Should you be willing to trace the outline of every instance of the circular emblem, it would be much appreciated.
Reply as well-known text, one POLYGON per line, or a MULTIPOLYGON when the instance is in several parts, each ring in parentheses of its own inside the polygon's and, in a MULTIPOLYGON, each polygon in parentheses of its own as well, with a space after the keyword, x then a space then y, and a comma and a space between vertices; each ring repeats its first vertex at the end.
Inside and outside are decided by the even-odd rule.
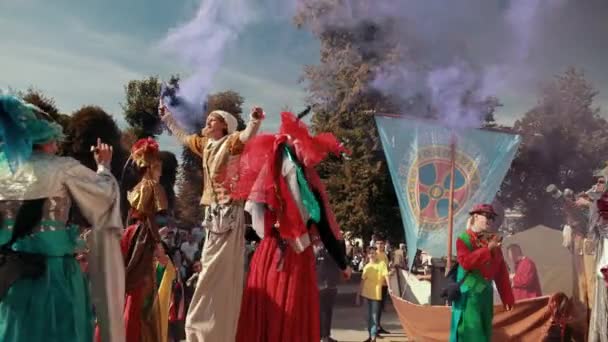
MULTIPOLYGON (((449 210, 449 202, 451 179, 451 152, 449 146, 441 145, 426 146, 419 150, 416 158, 408 169, 403 165, 400 170, 407 195, 410 208, 420 228, 427 231, 446 228, 449 210)), ((465 204, 479 187, 480 181, 477 165, 471 157, 457 150, 455 157, 454 210, 455 216, 463 209, 465 204)))

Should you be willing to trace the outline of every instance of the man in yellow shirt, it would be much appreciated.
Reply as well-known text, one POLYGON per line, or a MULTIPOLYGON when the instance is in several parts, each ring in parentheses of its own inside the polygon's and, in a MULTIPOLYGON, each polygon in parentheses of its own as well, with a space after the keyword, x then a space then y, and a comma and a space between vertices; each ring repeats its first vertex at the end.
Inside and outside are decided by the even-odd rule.
MULTIPOLYGON (((375 244, 379 261, 384 263, 389 270, 391 267, 389 260, 389 258, 385 252, 386 250, 386 241, 384 237, 377 235, 375 244)), ((382 314, 384 310, 386 301, 388 296, 388 280, 382 284, 382 295, 378 317, 378 333, 385 334, 389 334, 391 333, 383 328, 381 322, 382 314)))
POLYGON ((359 291, 356 297, 356 304, 359 305, 361 296, 367 300, 368 312, 368 329, 369 337, 365 342, 375 342, 379 332, 379 327, 378 320, 382 295, 382 286, 386 283, 389 272, 386 263, 380 260, 376 247, 370 247, 368 251, 368 261, 363 270, 361 283, 359 291))

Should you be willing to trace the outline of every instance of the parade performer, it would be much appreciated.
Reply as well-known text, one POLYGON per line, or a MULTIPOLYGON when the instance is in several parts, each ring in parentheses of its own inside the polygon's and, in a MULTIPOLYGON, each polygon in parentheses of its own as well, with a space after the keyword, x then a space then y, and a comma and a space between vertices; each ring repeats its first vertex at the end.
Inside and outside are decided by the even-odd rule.
POLYGON ((590 211, 590 229, 597 242, 596 259, 594 270, 595 281, 591 317, 589 324, 589 331, 588 342, 608 342, 608 290, 603 281, 604 276, 602 270, 608 263, 608 194, 606 186, 606 181, 608 174, 608 166, 602 170, 597 172, 598 180, 597 184, 588 192, 586 198, 581 198, 577 201, 583 205, 588 204, 590 211))
POLYGON ((314 167, 330 153, 340 155, 345 150, 332 134, 327 133, 311 136, 306 125, 290 113, 282 113, 279 135, 259 135, 246 146, 240 162, 239 182, 233 194, 248 199, 246 207, 251 214, 253 227, 263 238, 252 258, 240 316, 237 340, 242 342, 291 341, 316 342, 320 340, 319 305, 319 291, 317 285, 313 244, 322 242, 329 254, 336 262, 346 278, 350 276, 340 230, 328 202, 326 191, 314 167))
POLYGON ((140 177, 140 181, 128 192, 127 198, 131 207, 129 211, 129 218, 130 224, 124 232, 121 242, 122 252, 126 269, 126 300, 124 311, 127 341, 132 342, 163 341, 161 315, 159 311, 155 263, 155 257, 160 239, 158 228, 165 222, 168 205, 165 191, 160 184, 160 179, 162 171, 162 163, 157 142, 151 138, 145 138, 137 141, 132 147, 130 157, 140 177))
POLYGON ((496 287, 506 310, 510 311, 514 304, 514 300, 509 278, 509 274, 500 248, 501 240, 498 236, 487 232, 489 221, 493 220, 497 215, 490 203, 475 206, 471 212, 467 230, 460 235, 456 242, 458 266, 457 280, 459 281, 461 295, 453 302, 450 338, 451 342, 460 342, 491 341, 492 334, 493 304, 493 290, 492 281, 496 282, 496 287))
MULTIPOLYGON (((573 298, 572 303, 573 309, 574 325, 577 331, 581 331, 584 335, 588 335, 588 327, 594 295, 596 278, 595 265, 597 243, 597 239, 591 232, 589 222, 589 213, 590 199, 588 194, 584 193, 577 198, 573 191, 569 189, 565 189, 563 193, 559 191, 555 191, 554 198, 563 198, 563 210, 565 222, 563 233, 563 246, 569 249, 572 259, 573 281, 573 298)), ((602 181, 600 177, 598 183, 602 181)))
POLYGON ((98 141, 93 151, 98 168, 96 173, 72 158, 56 156, 59 141, 62 137, 62 128, 50 120, 47 114, 13 96, 0 95, 0 341, 7 342, 80 342, 93 340, 94 319, 92 309, 94 303, 104 341, 125 341, 124 327, 121 314, 124 301, 124 267, 120 252, 120 235, 122 228, 119 187, 109 168, 112 157, 112 148, 98 141), (93 228, 90 241, 90 272, 93 304, 89 297, 88 285, 74 256, 79 234, 78 227, 67 224, 71 204, 76 205, 93 228))
POLYGON ((237 131, 237 119, 231 114, 221 110, 212 111, 208 116, 202 135, 194 134, 185 134, 161 101, 160 112, 162 119, 173 134, 194 153, 202 158, 202 169, 204 181, 201 203, 205 208, 206 236, 201 258, 202 270, 186 319, 186 337, 188 342, 211 341, 233 341, 235 337, 242 297, 244 273, 243 262, 245 247, 244 233, 245 229, 243 201, 233 200, 231 193, 231 185, 237 175, 235 167, 246 142, 257 133, 264 115, 262 109, 257 107, 252 110, 249 122, 244 131, 237 131))

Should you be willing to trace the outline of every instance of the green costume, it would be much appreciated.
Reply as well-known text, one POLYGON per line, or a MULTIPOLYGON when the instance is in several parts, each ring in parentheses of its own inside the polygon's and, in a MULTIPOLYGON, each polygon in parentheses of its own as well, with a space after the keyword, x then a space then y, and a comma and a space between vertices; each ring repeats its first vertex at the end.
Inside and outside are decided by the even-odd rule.
MULTIPOLYGON (((502 255, 499 250, 493 256, 488 250, 485 255, 481 253, 474 255, 470 254, 466 257, 473 257, 467 261, 479 267, 468 266, 469 271, 465 270, 461 263, 458 267, 457 280, 460 281, 464 278, 461 288, 461 297, 453 303, 450 338, 450 342, 491 342, 493 313, 493 289, 492 282, 496 275, 498 290, 502 289, 501 293, 504 304, 513 305, 513 300, 507 273, 502 255), (483 267, 484 273, 480 272, 483 267)), ((458 238, 466 245, 466 250, 458 249, 459 262, 464 252, 474 252, 484 247, 475 247, 468 232, 464 232, 458 238)))

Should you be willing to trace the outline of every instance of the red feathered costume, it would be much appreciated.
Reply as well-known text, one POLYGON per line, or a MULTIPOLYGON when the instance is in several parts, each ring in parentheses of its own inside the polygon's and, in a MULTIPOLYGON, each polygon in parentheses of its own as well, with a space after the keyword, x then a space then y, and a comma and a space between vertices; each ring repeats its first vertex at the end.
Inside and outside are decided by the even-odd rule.
POLYGON ((345 151, 333 134, 324 133, 314 136, 310 135, 306 126, 291 113, 281 113, 282 122, 279 135, 260 135, 247 144, 240 160, 239 181, 233 194, 236 198, 247 199, 249 210, 254 218, 254 229, 257 222, 263 222, 264 237, 252 259, 242 304, 236 341, 242 342, 272 342, 289 341, 316 342, 320 340, 319 314, 319 296, 316 278, 313 244, 321 240, 342 271, 347 269, 347 265, 343 245, 338 241, 341 236, 335 217, 329 206, 325 190, 314 167, 331 152, 337 155, 345 151), (304 199, 300 191, 304 182, 309 189, 320 210, 317 222, 312 222, 302 210, 304 199), (291 181, 285 174, 285 164, 294 166, 291 181), (257 220, 254 213, 256 205, 258 210, 257 220), (299 172, 296 183, 294 177, 299 172))

